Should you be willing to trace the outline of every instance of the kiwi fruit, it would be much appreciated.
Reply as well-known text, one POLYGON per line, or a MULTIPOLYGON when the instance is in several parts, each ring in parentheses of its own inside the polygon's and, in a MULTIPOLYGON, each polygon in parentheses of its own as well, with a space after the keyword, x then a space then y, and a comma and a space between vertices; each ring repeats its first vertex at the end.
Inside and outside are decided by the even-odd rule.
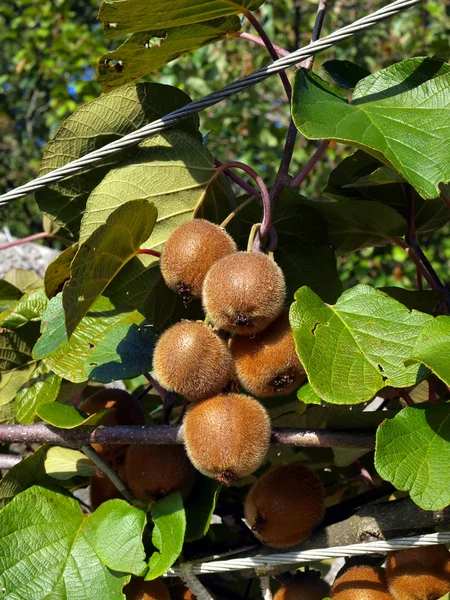
POLYGON ((255 536, 266 545, 276 548, 283 548, 293 546, 307 539, 322 520, 324 512, 324 490, 320 479, 309 469, 297 464, 287 464, 273 468, 265 474, 254 484, 246 498, 244 509, 245 517, 255 536))
POLYGON ((131 445, 127 451, 124 465, 125 479, 130 490, 134 497, 151 501, 154 501, 178 490, 185 498, 194 485, 196 472, 189 460, 182 445, 131 445))
POLYGON ((430 547, 416 548, 398 551, 388 554, 386 565, 386 576, 389 589, 395 600, 437 600, 446 594, 450 592, 450 554, 445 546, 439 545, 430 547))
POLYGON ((271 431, 270 418, 265 408, 254 398, 239 394, 222 394, 192 405, 184 419, 184 433, 186 450, 193 465, 203 474, 228 485, 232 482, 253 473, 263 462, 269 447, 271 431))
POLYGON ((274 596, 274 600, 323 600, 323 598, 327 597, 329 591, 329 587, 322 579, 314 579, 310 580, 307 578, 299 578, 282 585, 274 596))
MULTIPOLYGON (((102 426, 129 425, 145 425, 145 416, 139 402, 130 394, 124 390, 111 388, 104 388, 89 397, 80 404, 78 408, 87 415, 91 415, 103 409, 114 409, 102 422, 102 426)), ((118 460, 123 457, 129 445, 115 444, 92 444, 92 447, 108 461, 113 462, 118 460)))
POLYGON ((170 591, 171 600, 197 600, 197 598, 190 589, 183 584, 179 584, 171 588, 170 591))
MULTIPOLYGON (((107 476, 103 472, 99 471, 90 478, 90 493, 91 509, 94 510, 104 502, 113 499, 123 499, 123 496, 107 476)), ((126 482, 124 467, 123 463, 118 466, 118 475, 123 482, 126 482)))
POLYGON ((168 590, 164 584, 158 579, 151 581, 146 581, 141 578, 133 577, 129 583, 123 588, 123 591, 127 600, 171 600, 168 590))
POLYGON ((342 575, 338 575, 331 589, 330 600, 392 600, 392 597, 388 590, 385 575, 382 569, 372 566, 355 566, 345 571, 342 575))
POLYGON ((205 277, 212 265, 222 258, 237 251, 236 243, 226 231, 214 223, 200 219, 195 219, 177 227, 168 238, 161 255, 160 266, 162 275, 169 288, 181 295, 184 302, 189 302, 193 297, 200 298, 205 277))
POLYGON ((155 376, 161 385, 169 391, 179 393, 191 401, 196 401, 210 397, 222 391, 233 377, 234 373, 234 363, 226 343, 215 334, 211 328, 200 322, 183 320, 166 330, 159 339, 156 345, 153 358, 153 367, 155 376))
POLYGON ((252 337, 236 335, 232 338, 231 351, 239 381, 248 392, 257 397, 267 397, 288 394, 297 389, 306 380, 306 375, 297 355, 294 340, 290 326, 288 310, 283 310, 280 316, 263 331, 252 337))
POLYGON ((286 292, 284 276, 278 265, 265 254, 258 252, 238 252, 223 258, 214 264, 208 272, 204 282, 202 295, 204 310, 217 328, 239 335, 253 335, 263 330, 278 317, 283 307, 286 292))

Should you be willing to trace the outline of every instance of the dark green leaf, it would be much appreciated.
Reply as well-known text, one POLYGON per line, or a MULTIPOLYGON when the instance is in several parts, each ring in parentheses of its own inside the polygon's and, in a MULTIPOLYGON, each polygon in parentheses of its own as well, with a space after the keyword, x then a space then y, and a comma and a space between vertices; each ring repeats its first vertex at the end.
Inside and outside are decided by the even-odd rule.
POLYGON ((442 299, 442 295, 440 292, 431 290, 418 291, 414 290, 407 290, 403 288, 391 286, 393 287, 380 287, 379 290, 385 293, 405 306, 410 310, 415 310, 435 315, 439 312, 439 303, 442 299))
POLYGON ((14 406, 16 420, 20 423, 34 423, 36 412, 39 405, 46 403, 54 402, 58 396, 61 384, 61 377, 51 372, 44 363, 41 362, 30 378, 18 391, 15 400, 15 408, 14 406))
POLYGON ((123 500, 109 500, 97 508, 95 512, 95 516, 99 522, 95 532, 94 543, 95 550, 101 561, 109 568, 114 570, 133 574, 139 576, 145 575, 147 567, 142 539, 143 531, 146 524, 146 513, 141 509, 131 506, 123 500))
POLYGON ((426 323, 420 332, 410 353, 410 358, 419 361, 425 365, 431 370, 448 385, 450 385, 450 366, 449 362, 450 348, 450 316, 439 316, 431 321, 426 323))
POLYGON ((425 510, 440 510, 450 504, 450 404, 411 407, 404 409, 393 418, 385 421, 378 429, 375 459, 375 467, 382 478, 392 483, 398 490, 408 490, 413 501, 425 510))
POLYGON ((43 314, 47 306, 48 301, 45 292, 43 288, 38 288, 27 293, 12 307, 8 310, 0 314, 0 327, 14 330, 31 321, 40 321, 43 314))
POLYGON ((53 482, 46 474, 44 464, 49 447, 44 444, 8 471, 0 481, 0 508, 4 507, 16 496, 25 490, 36 484, 40 484, 45 485, 53 482))
POLYGON ((186 517, 181 496, 178 491, 160 500, 153 505, 151 509, 151 514, 154 524, 152 539, 153 544, 158 551, 154 552, 149 561, 149 570, 145 578, 147 580, 153 580, 165 573, 173 564, 180 554, 182 549, 186 528, 186 517))
POLYGON ((439 195, 438 183, 450 181, 450 112, 448 98, 448 91, 450 84, 450 65, 429 58, 413 58, 391 66, 360 81, 355 89, 351 105, 331 92, 326 84, 302 70, 297 71, 294 84, 293 113, 294 122, 301 133, 311 139, 333 139, 361 148, 389 166, 393 166, 425 198, 434 198, 439 195))
POLYGON ((52 298, 62 291, 64 283, 70 278, 70 266, 78 249, 78 244, 74 244, 60 253, 57 258, 50 263, 47 268, 44 277, 45 291, 48 298, 52 298))
POLYGON ((22 294, 21 290, 16 287, 7 281, 3 280, 0 280, 0 312, 6 311, 14 306, 21 298, 23 294, 22 294))
POLYGON ((369 400, 382 388, 388 386, 403 388, 416 384, 423 376, 418 364, 405 366, 404 362, 410 355, 411 349, 424 324, 432 320, 432 316, 416 311, 411 311, 387 295, 368 286, 360 285, 345 292, 334 306, 327 305, 307 287, 301 288, 296 295, 296 302, 291 306, 290 318, 298 355, 307 373, 309 382, 316 394, 325 401, 338 404, 355 404, 369 400))
POLYGON ((351 89, 355 88, 358 82, 371 74, 368 70, 348 60, 330 60, 323 63, 322 67, 331 78, 342 87, 346 89, 351 89))
POLYGON ((18 368, 27 363, 31 362, 32 358, 31 354, 34 341, 33 338, 34 329, 27 326, 21 328, 17 331, 11 331, 7 329, 0 328, 0 373, 2 373, 18 368))
POLYGON ((221 487, 220 483, 213 479, 198 475, 196 483, 185 506, 187 524, 186 529, 185 542, 192 542, 200 539, 205 536, 209 529, 212 515, 214 511, 221 487))
POLYGON ((78 410, 75 407, 56 402, 40 404, 37 409, 36 414, 45 421, 55 427, 66 429, 71 429, 82 426, 96 426, 100 424, 107 415, 111 413, 113 409, 106 409, 98 411, 87 417, 83 412, 78 410))

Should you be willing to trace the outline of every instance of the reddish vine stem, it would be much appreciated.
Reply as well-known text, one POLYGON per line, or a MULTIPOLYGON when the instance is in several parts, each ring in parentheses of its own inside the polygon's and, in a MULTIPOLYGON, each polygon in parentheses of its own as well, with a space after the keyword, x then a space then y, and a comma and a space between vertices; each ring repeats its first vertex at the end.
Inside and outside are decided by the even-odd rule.
MULTIPOLYGON (((229 169, 227 167, 223 172, 227 177, 233 181, 238 185, 245 191, 250 194, 259 196, 258 190, 241 178, 229 169)), ((215 159, 215 166, 220 167, 227 166, 217 159, 215 159)))
MULTIPOLYGON (((261 46, 266 46, 264 42, 261 37, 255 36, 246 32, 239 32, 236 37, 243 38, 241 39, 246 39, 261 46)), ((272 43, 272 45, 276 52, 280 56, 286 56, 290 54, 289 51, 277 45, 272 43)))
POLYGON ((44 232, 39 233, 35 234, 16 240, 0 245, 0 251, 8 249, 17 246, 33 242, 37 240, 47 238, 64 240, 60 236, 56 236, 56 235, 44 232))
MULTIPOLYGON (((250 11, 244 13, 246 17, 260 36, 263 43, 266 47, 272 59, 275 61, 278 59, 278 54, 269 37, 260 23, 250 11)), ((279 74, 289 102, 291 101, 292 91, 291 85, 285 71, 281 71, 279 74)))
POLYGON ((159 258, 161 257, 161 253, 157 251, 149 249, 139 249, 137 252, 138 256, 140 254, 150 255, 159 258))
MULTIPOLYGON (((407 233, 405 237, 407 243, 411 246, 410 242, 414 239, 416 239, 415 226, 415 220, 414 197, 414 190, 411 185, 407 185, 406 188, 407 195, 408 225, 407 233)), ((422 272, 416 263, 416 276, 418 288, 419 292, 423 290, 422 272)))
POLYGON ((323 140, 318 147, 314 153, 297 176, 290 181, 290 187, 292 188, 300 186, 312 170, 316 164, 325 152, 330 144, 330 140, 323 140))
POLYGON ((450 199, 446 197, 442 192, 439 197, 446 203, 449 208, 450 208, 450 199))
MULTIPOLYGON (((168 425, 144 426, 102 426, 95 428, 59 429, 43 423, 29 425, 0 425, 0 442, 7 443, 21 442, 26 443, 47 443, 65 446, 77 446, 94 443, 111 444, 183 444, 183 427, 168 425)), ((289 445, 303 447, 324 447, 373 449, 375 445, 375 434, 350 431, 319 429, 289 428, 274 428, 272 432, 272 443, 280 445, 289 445)))
POLYGON ((422 275, 433 290, 439 291, 439 287, 438 287, 433 279, 429 274, 421 262, 414 249, 409 246, 405 241, 395 235, 393 238, 394 243, 395 243, 402 247, 415 264, 417 268, 419 268, 422 275))

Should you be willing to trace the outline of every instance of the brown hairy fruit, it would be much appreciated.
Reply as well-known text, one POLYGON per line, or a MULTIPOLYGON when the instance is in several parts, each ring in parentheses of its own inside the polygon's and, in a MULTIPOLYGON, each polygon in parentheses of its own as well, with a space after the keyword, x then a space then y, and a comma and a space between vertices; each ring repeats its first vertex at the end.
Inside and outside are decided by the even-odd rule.
POLYGON ((228 256, 215 263, 208 272, 204 283, 202 296, 204 309, 217 328, 241 335, 252 335, 263 330, 278 317, 283 307, 286 292, 284 276, 278 265, 265 254, 258 252, 239 252, 228 256))
POLYGON ((305 579, 303 580, 295 580, 286 584, 282 585, 274 597, 274 600, 322 600, 328 595, 329 587, 322 579, 312 580, 305 579))
POLYGON ((134 497, 154 501, 178 490, 185 498, 194 485, 196 472, 189 460, 182 445, 132 445, 128 448, 125 458, 125 476, 128 486, 134 497))
POLYGON ((156 378, 167 390, 181 394, 191 401, 198 401, 212 396, 223 390, 232 378, 234 374, 234 363, 226 343, 215 334, 212 329, 200 322, 190 321, 181 321, 168 329, 162 334, 156 345, 153 358, 153 367, 156 378))
POLYGON ((253 337, 243 336, 234 336, 231 345, 231 353, 234 359, 237 375, 240 382, 248 392, 258 397, 267 397, 288 394, 297 389, 306 379, 306 375, 297 355, 294 340, 290 326, 288 311, 284 310, 280 316, 263 331, 253 337))
MULTIPOLYGON (((104 409, 114 409, 102 422, 102 426, 129 425, 141 425, 145 424, 145 416, 139 402, 129 393, 120 389, 104 388, 89 397, 79 405, 79 409, 89 415, 93 414, 104 409)), ((129 445, 115 444, 92 444, 93 448, 107 460, 113 462, 121 457, 123 457, 129 445)))
MULTIPOLYGON (((112 499, 124 499, 122 495, 112 482, 103 472, 100 471, 93 475, 90 480, 90 495, 91 509, 94 510, 103 503, 112 499)), ((118 466, 118 477, 125 483, 126 481, 125 472, 123 463, 118 466)))
POLYGON ((263 462, 269 447, 271 431, 270 418, 265 408, 255 399, 241 394, 225 394, 210 398, 192 406, 188 411, 184 419, 185 446, 190 460, 199 471, 226 484, 253 473, 263 462))
POLYGON ((395 600, 436 600, 450 592, 450 554, 445 546, 440 545, 424 548, 417 548, 394 552, 388 554, 386 566, 386 578, 391 593, 395 600))
POLYGON ((255 536, 266 545, 278 548, 283 548, 293 546, 307 539, 322 520, 324 512, 324 491, 320 479, 309 469, 297 464, 288 464, 273 468, 260 478, 251 489, 246 499, 244 509, 245 517, 255 536))
POLYGON ((201 298, 203 282, 208 271, 214 263, 226 256, 237 251, 236 243, 226 231, 217 225, 205 220, 196 219, 178 226, 169 237, 162 251, 160 265, 162 275, 168 287, 181 295, 185 303, 193 297, 201 298))
POLYGON ((392 600, 392 597, 388 590, 384 573, 382 569, 371 566, 357 566, 347 570, 335 580, 331 590, 330 599, 333 600, 392 600))
POLYGON ((192 591, 182 584, 174 586, 170 590, 171 600, 197 600, 197 598, 192 592, 192 591))
POLYGON ((145 581, 141 578, 135 578, 133 577, 129 583, 123 588, 123 591, 127 600, 171 600, 168 590, 164 584, 158 579, 151 581, 145 581))

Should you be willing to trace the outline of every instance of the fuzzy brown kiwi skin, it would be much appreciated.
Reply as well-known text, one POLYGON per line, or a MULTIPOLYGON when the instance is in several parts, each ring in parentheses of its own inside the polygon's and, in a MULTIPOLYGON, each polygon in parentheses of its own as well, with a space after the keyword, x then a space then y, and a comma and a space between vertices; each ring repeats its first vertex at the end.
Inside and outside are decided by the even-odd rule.
POLYGON ((171 600, 197 600, 197 598, 192 591, 182 584, 174 586, 170 590, 171 596, 171 600))
POLYGON ((237 252, 222 259, 213 265, 207 274, 203 287, 202 299, 205 312, 211 319, 216 327, 237 335, 251 336, 262 331, 279 316, 283 307, 286 293, 284 276, 278 265, 265 254, 257 252, 237 252))
MULTIPOLYGON (((122 495, 109 478, 103 472, 99 471, 90 478, 90 493, 91 509, 94 510, 103 503, 112 499, 123 499, 122 495)), ((126 484, 126 480, 123 461, 118 465, 117 473, 120 479, 126 484)))
POLYGON ((226 231, 214 223, 200 219, 195 219, 177 227, 169 237, 162 251, 160 265, 162 275, 169 288, 181 295, 184 301, 188 302, 195 297, 200 299, 204 280, 208 271, 214 263, 225 256, 237 251, 236 243, 226 231))
POLYGON ((228 485, 233 482, 254 472, 263 462, 269 447, 271 431, 270 418, 265 408, 252 397, 240 394, 222 394, 193 405, 186 414, 184 420, 184 434, 186 451, 192 463, 201 473, 228 485))
POLYGON ((153 367, 155 375, 160 384, 169 391, 178 393, 195 402, 212 396, 222 391, 233 377, 234 373, 234 363, 226 343, 215 334, 212 329, 200 322, 190 321, 181 321, 168 329, 162 334, 156 345, 153 358, 153 367))
POLYGON ((397 600, 436 600, 450 592, 450 554, 444 545, 438 545, 433 547, 423 548, 418 548, 394 552, 388 554, 386 565, 386 578, 392 596, 397 600))
POLYGON ((286 395, 297 389, 306 380, 306 374, 297 356, 294 340, 290 326, 288 310, 283 310, 280 316, 263 331, 253 337, 243 336, 233 336, 230 349, 234 360, 238 378, 243 387, 251 394, 257 397, 267 397, 281 395, 286 395))
POLYGON ((128 448, 125 458, 125 477, 129 488, 135 498, 144 499, 153 502, 171 493, 179 491, 185 499, 195 484, 196 472, 185 453, 183 446, 179 445, 133 445, 128 448))
POLYGON ((349 569, 341 575, 337 577, 331 589, 330 596, 330 600, 394 600, 388 590, 384 573, 382 569, 371 566, 357 566, 349 569))
POLYGON ((171 600, 168 590, 164 584, 158 579, 151 581, 144 581, 144 579, 133 577, 129 583, 123 588, 123 593, 125 594, 126 600, 171 600))
POLYGON ((251 489, 246 499, 244 509, 245 517, 255 536, 266 545, 276 548, 287 548, 300 543, 309 537, 322 520, 324 512, 324 492, 322 484, 318 477, 309 469, 297 464, 288 464, 273 468, 261 477, 251 489))
POLYGON ((323 600, 328 594, 329 590, 329 586, 321 579, 310 581, 306 579, 304 580, 295 580, 286 584, 282 585, 275 595, 273 600, 323 600))
MULTIPOLYGON (((104 409, 115 409, 103 420, 102 425, 106 426, 123 425, 145 425, 145 415, 139 402, 130 394, 124 390, 111 388, 104 388, 89 397, 80 404, 78 409, 90 415, 104 409)), ((92 444, 92 447, 109 462, 116 462, 125 455, 128 445, 116 444, 92 444)))

